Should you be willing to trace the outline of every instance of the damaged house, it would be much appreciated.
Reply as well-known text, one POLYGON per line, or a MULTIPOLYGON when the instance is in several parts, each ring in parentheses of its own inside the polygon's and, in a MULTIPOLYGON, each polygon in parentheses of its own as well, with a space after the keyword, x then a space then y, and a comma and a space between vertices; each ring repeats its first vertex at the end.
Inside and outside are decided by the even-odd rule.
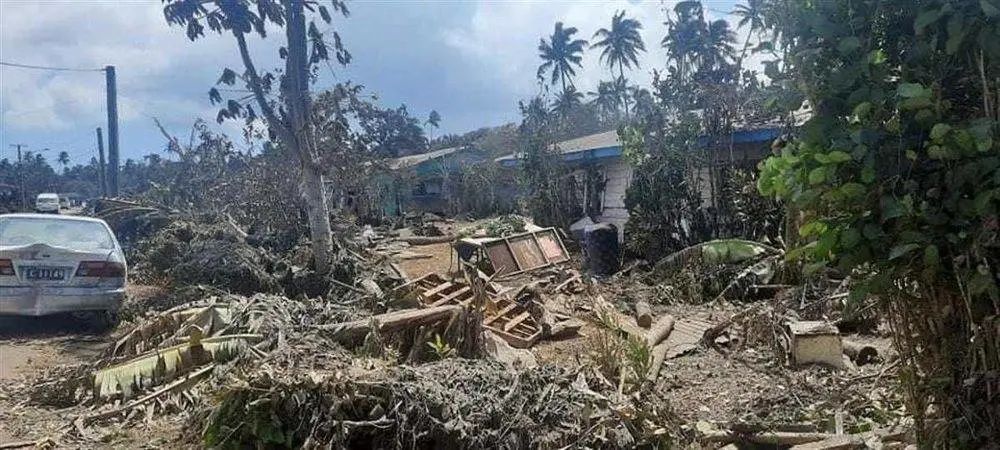
MULTIPOLYGON (((617 227, 620 239, 624 238, 624 228, 629 216, 625 203, 626 192, 632 181, 632 167, 623 156, 623 147, 616 130, 612 130, 560 142, 553 145, 562 158, 562 162, 572 169, 571 175, 577 182, 582 211, 586 212, 580 223, 588 223, 588 219, 598 223, 611 223, 617 227)), ((707 166, 697 169, 698 190, 701 194, 704 206, 710 208, 715 206, 722 185, 719 181, 728 167, 738 167, 753 168, 761 160, 769 155, 771 142, 783 133, 783 128, 777 125, 746 126, 726 136, 714 137, 703 136, 699 141, 699 146, 691 151, 704 152, 707 166)), ((514 153, 496 159, 503 167, 512 168, 519 166, 522 158, 520 154, 514 153)))
POLYGON ((484 161, 485 157, 472 146, 456 146, 388 160, 389 175, 382 178, 381 183, 388 189, 382 203, 382 208, 385 216, 396 216, 409 213, 428 212, 439 214, 451 213, 451 199, 450 192, 456 179, 460 178, 461 168, 484 161))

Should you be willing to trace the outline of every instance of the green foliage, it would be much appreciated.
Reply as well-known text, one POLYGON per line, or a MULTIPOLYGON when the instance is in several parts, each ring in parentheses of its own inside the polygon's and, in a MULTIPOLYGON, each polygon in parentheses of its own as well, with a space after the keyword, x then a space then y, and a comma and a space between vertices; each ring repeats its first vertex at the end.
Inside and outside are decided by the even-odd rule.
POLYGON ((450 357, 454 355, 455 351, 441 336, 440 334, 435 334, 435 339, 431 342, 426 343, 433 351, 438 360, 442 360, 450 357))
MULTIPOLYGON (((979 336, 984 316, 1000 313, 996 281, 998 192, 1000 188, 1000 97, 1000 21, 996 21, 996 1, 867 1, 850 2, 770 2, 767 16, 778 38, 775 47, 784 50, 782 78, 813 104, 813 117, 801 127, 798 137, 760 165, 759 191, 786 200, 801 213, 800 246, 787 255, 809 261, 812 267, 833 266, 845 272, 860 271, 859 295, 872 292, 886 298, 902 336, 898 342, 920 367, 913 396, 938 396, 939 413, 954 422, 938 438, 969 448, 985 443, 983 434, 1000 426, 1000 410, 975 409, 983 396, 983 366, 974 360, 976 344, 989 336, 979 336)), ((914 410, 920 426, 924 409, 914 410)))
POLYGON ((502 237, 524 232, 525 230, 525 222, 520 216, 514 215, 504 215, 487 222, 484 228, 488 236, 493 237, 502 237))

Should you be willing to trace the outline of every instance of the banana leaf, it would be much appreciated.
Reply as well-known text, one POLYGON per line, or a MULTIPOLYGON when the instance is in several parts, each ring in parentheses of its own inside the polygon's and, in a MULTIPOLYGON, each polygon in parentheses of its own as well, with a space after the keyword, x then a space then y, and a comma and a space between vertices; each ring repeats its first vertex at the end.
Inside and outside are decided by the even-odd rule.
POLYGON ((166 348, 155 350, 122 363, 99 370, 94 375, 94 393, 99 398, 108 398, 120 395, 126 399, 132 397, 136 391, 159 385, 198 368, 208 363, 228 361, 254 343, 262 339, 262 335, 248 334, 219 336, 201 339, 196 331, 189 341, 166 348))

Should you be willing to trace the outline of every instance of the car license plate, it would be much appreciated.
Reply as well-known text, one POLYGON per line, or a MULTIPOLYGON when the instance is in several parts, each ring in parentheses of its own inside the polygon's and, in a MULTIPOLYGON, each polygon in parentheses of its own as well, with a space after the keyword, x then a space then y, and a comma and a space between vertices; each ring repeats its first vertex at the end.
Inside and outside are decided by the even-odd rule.
POLYGON ((28 280, 64 280, 66 276, 66 269, 57 267, 44 267, 22 266, 23 276, 28 280))

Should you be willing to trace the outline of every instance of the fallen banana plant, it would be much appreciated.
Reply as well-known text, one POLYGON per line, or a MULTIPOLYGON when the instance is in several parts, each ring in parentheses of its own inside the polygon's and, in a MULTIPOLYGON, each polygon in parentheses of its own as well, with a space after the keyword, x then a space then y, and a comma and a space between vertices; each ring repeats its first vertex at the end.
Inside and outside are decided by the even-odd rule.
POLYGON ((759 242, 739 239, 720 239, 700 243, 680 250, 669 255, 657 262, 647 276, 647 280, 661 278, 668 273, 689 266, 694 263, 711 264, 737 264, 757 257, 764 254, 778 254, 782 253, 779 249, 759 242))
POLYGON ((255 343, 263 339, 262 335, 250 334, 224 335, 201 339, 200 333, 196 328, 187 342, 152 351, 122 363, 99 370, 94 375, 94 392, 99 399, 119 398, 130 399, 137 390, 143 390, 165 383, 210 363, 219 363, 228 361, 255 343))
POLYGON ((746 294, 755 285, 771 283, 784 269, 785 254, 782 249, 758 242, 738 239, 720 239, 697 244, 671 254, 657 262, 653 268, 644 278, 647 283, 661 283, 664 279, 687 270, 693 270, 702 286, 698 288, 703 295, 710 295, 705 298, 717 301, 727 298, 736 298, 746 294))
POLYGON ((117 358, 142 354, 153 348, 178 343, 196 327, 205 335, 214 336, 229 326, 231 319, 231 315, 228 307, 219 305, 211 305, 205 307, 187 308, 168 311, 155 317, 149 321, 138 326, 117 341, 113 348, 112 358, 117 358))

